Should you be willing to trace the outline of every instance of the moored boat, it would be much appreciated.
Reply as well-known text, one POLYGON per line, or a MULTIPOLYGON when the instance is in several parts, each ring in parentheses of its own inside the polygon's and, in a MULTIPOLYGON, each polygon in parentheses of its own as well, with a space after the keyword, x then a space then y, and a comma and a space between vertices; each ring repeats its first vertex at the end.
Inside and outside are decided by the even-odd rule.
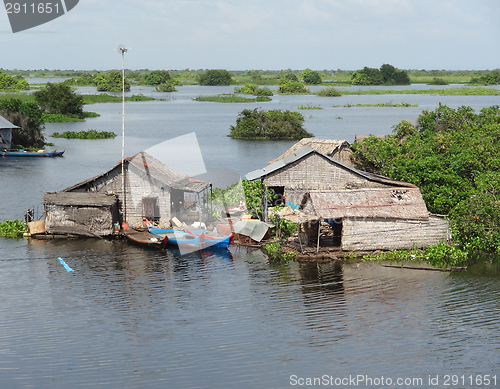
POLYGON ((40 151, 32 151, 19 150, 15 151, 0 151, 0 157, 62 157, 65 151, 59 151, 55 150, 50 152, 40 151))
POLYGON ((131 229, 124 229, 124 233, 126 237, 130 242, 134 244, 145 248, 163 250, 166 248, 168 240, 167 236, 161 238, 152 234, 148 231, 138 231, 131 229))

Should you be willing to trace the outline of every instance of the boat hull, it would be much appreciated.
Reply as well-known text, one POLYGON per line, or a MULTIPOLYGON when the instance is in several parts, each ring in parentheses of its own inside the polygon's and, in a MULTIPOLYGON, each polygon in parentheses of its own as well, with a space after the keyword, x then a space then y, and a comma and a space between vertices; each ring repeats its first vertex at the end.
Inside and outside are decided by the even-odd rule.
POLYGON ((37 158, 44 157, 62 157, 65 151, 59 151, 55 150, 51 152, 42 152, 20 151, 10 151, 0 152, 0 157, 33 157, 37 158))

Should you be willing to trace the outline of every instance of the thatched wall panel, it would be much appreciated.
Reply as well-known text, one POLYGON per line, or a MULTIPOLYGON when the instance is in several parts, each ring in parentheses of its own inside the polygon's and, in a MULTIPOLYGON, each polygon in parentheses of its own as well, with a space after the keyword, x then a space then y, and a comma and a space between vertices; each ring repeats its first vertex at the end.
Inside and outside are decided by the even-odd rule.
POLYGON ((449 237, 449 224, 447 220, 437 217, 432 216, 426 221, 383 219, 344 219, 342 231, 342 249, 347 251, 366 250, 385 250, 421 248, 447 240, 449 237))

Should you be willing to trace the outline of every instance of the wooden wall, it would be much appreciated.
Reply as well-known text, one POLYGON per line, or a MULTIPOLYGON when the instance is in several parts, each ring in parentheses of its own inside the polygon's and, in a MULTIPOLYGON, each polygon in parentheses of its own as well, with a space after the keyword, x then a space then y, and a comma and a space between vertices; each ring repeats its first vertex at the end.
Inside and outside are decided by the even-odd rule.
POLYGON ((426 247, 430 245, 449 240, 449 222, 441 217, 430 216, 428 221, 384 219, 343 219, 341 248, 346 251, 361 250, 380 250, 411 249, 416 246, 420 248, 426 247))

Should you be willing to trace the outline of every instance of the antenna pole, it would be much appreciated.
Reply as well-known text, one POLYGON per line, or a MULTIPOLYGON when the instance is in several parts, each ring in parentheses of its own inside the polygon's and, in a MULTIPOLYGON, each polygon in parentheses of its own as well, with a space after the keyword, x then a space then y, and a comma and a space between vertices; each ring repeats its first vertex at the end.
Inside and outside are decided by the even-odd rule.
POLYGON ((121 160, 122 180, 122 191, 123 205, 122 203, 123 211, 123 221, 126 222, 126 194, 125 181, 124 162, 125 154, 124 156, 125 140, 125 94, 124 96, 125 90, 125 82, 124 84, 125 79, 124 72, 124 53, 129 50, 122 45, 119 45, 117 51, 121 52, 122 58, 122 156, 121 160))

